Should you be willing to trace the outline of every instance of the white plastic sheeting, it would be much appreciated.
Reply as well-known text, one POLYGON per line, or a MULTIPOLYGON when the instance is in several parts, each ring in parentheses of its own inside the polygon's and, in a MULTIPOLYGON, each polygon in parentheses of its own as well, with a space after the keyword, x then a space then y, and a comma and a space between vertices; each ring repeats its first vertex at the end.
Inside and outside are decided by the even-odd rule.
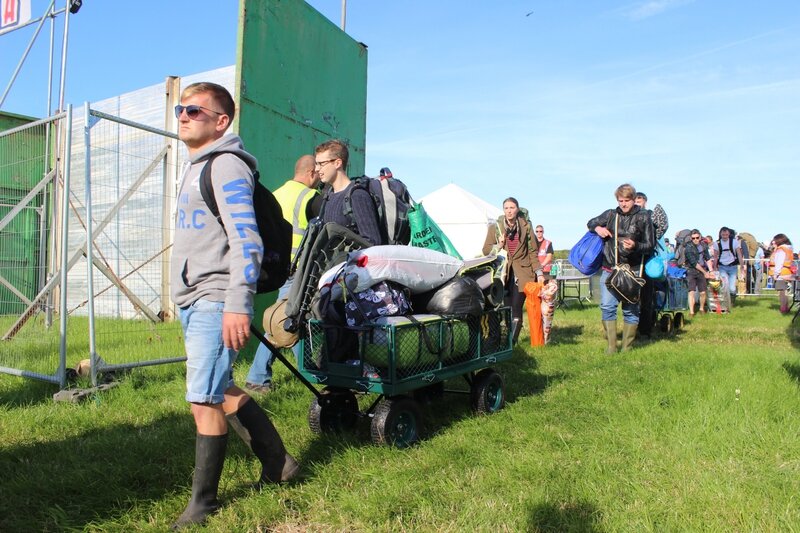
POLYGON ((464 259, 482 256, 482 248, 487 232, 488 225, 495 223, 498 217, 502 216, 502 209, 487 202, 457 185, 451 183, 419 199, 426 211, 436 222, 445 233, 464 259))

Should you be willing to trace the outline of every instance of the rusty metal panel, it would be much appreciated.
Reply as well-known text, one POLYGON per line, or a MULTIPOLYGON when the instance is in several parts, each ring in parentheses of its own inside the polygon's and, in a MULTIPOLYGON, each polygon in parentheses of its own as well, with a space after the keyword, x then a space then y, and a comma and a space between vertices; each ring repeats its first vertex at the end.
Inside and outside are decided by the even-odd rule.
POLYGON ((261 180, 268 188, 275 189, 292 176, 295 161, 301 154, 312 153, 316 145, 331 138, 347 140, 350 146, 349 176, 364 174, 366 123, 367 60, 366 46, 357 42, 302 0, 241 0, 240 5, 240 20, 236 72, 236 99, 240 107, 238 118, 238 131, 247 149, 259 159, 261 180))

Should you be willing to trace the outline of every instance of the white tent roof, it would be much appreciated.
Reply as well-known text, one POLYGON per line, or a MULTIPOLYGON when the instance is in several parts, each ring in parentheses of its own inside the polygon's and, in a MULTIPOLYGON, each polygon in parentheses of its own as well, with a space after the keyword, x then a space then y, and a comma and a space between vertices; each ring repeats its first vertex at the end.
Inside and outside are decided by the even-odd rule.
POLYGON ((424 207, 429 216, 440 226, 464 259, 476 257, 482 255, 481 251, 487 232, 487 226, 495 222, 502 213, 502 209, 487 202, 457 185, 451 183, 429 194, 418 200, 424 207))

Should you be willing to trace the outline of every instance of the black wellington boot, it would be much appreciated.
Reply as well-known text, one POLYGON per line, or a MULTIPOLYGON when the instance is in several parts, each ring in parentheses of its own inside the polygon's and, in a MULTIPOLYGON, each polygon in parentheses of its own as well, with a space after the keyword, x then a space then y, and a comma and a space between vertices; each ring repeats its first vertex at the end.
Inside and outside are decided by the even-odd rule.
POLYGON ((237 412, 226 415, 229 424, 250 448, 262 464, 262 472, 256 488, 260 488, 265 483, 279 483, 291 480, 299 473, 300 467, 293 457, 288 453, 276 429, 266 414, 257 403, 251 399, 246 402, 237 412))
POLYGON ((196 454, 191 497, 187 507, 172 527, 173 530, 178 530, 191 525, 204 523, 207 517, 219 508, 217 494, 219 482, 224 463, 228 435, 212 436, 196 434, 196 454))
POLYGON ((515 318, 512 322, 513 333, 512 342, 512 347, 517 345, 519 336, 523 326, 521 318, 515 318))

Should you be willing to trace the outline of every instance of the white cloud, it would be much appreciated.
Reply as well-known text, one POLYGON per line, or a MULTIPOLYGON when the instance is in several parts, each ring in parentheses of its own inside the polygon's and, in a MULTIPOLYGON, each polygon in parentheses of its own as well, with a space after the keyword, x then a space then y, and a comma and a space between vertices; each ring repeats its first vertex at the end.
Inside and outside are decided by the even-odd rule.
POLYGON ((644 2, 640 2, 626 7, 622 9, 623 15, 632 20, 640 20, 658 15, 664 12, 693 2, 695 0, 649 0, 644 2))

